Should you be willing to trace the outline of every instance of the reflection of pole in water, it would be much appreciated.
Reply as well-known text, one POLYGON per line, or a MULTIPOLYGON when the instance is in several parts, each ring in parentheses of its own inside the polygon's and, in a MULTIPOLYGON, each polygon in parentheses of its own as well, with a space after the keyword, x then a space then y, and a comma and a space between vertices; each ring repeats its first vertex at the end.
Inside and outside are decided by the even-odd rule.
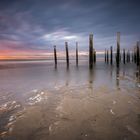
POLYGON ((119 81, 120 83, 119 79, 120 73, 120 68, 118 67, 116 67, 116 85, 119 89, 119 81))
POLYGON ((68 86, 69 86, 69 84, 70 80, 69 82, 70 76, 70 71, 68 67, 66 70, 66 77, 65 75, 66 80, 65 85, 68 86))
POLYGON ((78 66, 78 42, 76 42, 76 66, 78 66))
POLYGON ((57 68, 57 55, 56 50, 56 46, 54 46, 54 58, 55 64, 55 68, 57 68))
POLYGON ((65 42, 66 54, 66 56, 67 68, 69 68, 69 55, 68 48, 68 44, 69 43, 65 42))
POLYGON ((93 34, 90 34, 89 37, 89 68, 92 69, 93 67, 93 34))
POLYGON ((94 74, 94 67, 93 69, 89 69, 89 87, 91 90, 91 95, 93 92, 93 86, 94 74))

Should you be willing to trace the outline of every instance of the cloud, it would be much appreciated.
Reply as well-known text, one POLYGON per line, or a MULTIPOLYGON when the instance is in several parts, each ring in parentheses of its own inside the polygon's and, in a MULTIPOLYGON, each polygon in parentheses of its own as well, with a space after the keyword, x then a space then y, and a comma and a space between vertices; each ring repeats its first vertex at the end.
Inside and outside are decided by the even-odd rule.
POLYGON ((75 42, 78 41, 81 51, 88 51, 88 35, 92 32, 94 35, 94 45, 97 50, 102 50, 106 47, 110 47, 111 45, 116 46, 116 32, 120 31, 122 36, 122 47, 131 48, 140 37, 139 27, 140 21, 139 17, 140 9, 138 6, 140 3, 138 0, 122 0, 124 1, 116 0, 101 0, 103 1, 95 0, 45 0, 5 0, 0 2, 0 50, 9 49, 14 50, 18 50, 25 51, 23 50, 42 51, 53 51, 53 45, 57 45, 58 49, 64 50, 64 42, 67 41, 69 42, 69 46, 71 50, 75 50, 75 42))

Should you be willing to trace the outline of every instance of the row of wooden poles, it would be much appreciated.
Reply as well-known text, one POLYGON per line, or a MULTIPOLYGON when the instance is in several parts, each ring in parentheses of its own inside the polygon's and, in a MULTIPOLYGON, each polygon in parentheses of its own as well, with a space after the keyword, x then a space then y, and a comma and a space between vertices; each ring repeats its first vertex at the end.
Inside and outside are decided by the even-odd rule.
MULTIPOLYGON (((90 34, 89 37, 89 67, 92 68, 94 64, 95 62, 96 64, 96 52, 94 48, 93 47, 93 34, 90 34)), ((68 42, 65 42, 66 57, 66 60, 67 68, 69 68, 69 55, 68 42)), ((55 67, 57 67, 57 55, 56 46, 54 46, 54 55, 55 67)), ((78 55, 78 42, 76 42, 76 66, 78 66, 78 60, 79 62, 78 55)))
MULTIPOLYGON (((116 64, 116 65, 118 68, 122 60, 123 64, 124 64, 132 62, 134 63, 138 66, 140 66, 140 53, 139 42, 137 42, 135 47, 134 47, 133 51, 130 52, 130 50, 125 51, 127 50, 123 49, 122 52, 121 54, 120 47, 120 32, 118 32, 117 35, 117 50, 115 54, 116 64)), ((111 45, 110 49, 110 53, 108 49, 105 49, 105 63, 109 64, 109 62, 112 66, 113 62, 113 57, 114 59, 113 54, 114 54, 113 52, 113 48, 111 45), (110 54, 110 61, 109 58, 109 52, 110 54)))
MULTIPOLYGON (((140 53, 139 44, 137 41, 137 46, 135 47, 133 52, 131 54, 129 50, 128 49, 127 54, 125 49, 123 49, 123 54, 122 53, 121 55, 120 42, 120 32, 117 32, 117 49, 115 55, 116 62, 116 66, 119 67, 120 63, 122 58, 120 57, 123 55, 123 62, 125 65, 126 61, 128 63, 130 63, 132 59, 132 62, 136 63, 138 67, 140 64, 140 53)), ((90 34, 89 37, 89 67, 91 70, 96 62, 96 52, 93 46, 93 34, 90 34)), ((105 63, 109 64, 109 60, 111 65, 112 65, 114 61, 113 60, 114 57, 113 56, 114 52, 113 54, 113 48, 111 45, 110 50, 110 51, 107 49, 105 49, 105 63), (109 53, 110 55, 110 61, 109 58, 109 53)), ((68 67, 69 69, 69 55, 68 42, 65 42, 66 58, 67 69, 68 67)), ((54 55, 55 67, 57 67, 57 55, 56 46, 54 46, 54 55)), ((76 42, 76 66, 78 66, 78 42, 76 42)))

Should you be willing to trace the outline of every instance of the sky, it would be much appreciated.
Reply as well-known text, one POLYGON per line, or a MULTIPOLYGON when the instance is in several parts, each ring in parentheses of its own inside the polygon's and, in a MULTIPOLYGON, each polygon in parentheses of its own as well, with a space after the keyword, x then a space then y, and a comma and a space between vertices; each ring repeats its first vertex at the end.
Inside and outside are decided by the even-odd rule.
POLYGON ((136 41, 140 41, 140 14, 140 0, 0 0, 0 59, 9 59, 44 58, 48 57, 52 54, 54 45, 58 46, 57 47, 57 51, 61 53, 65 51, 65 41, 67 41, 69 45, 69 51, 74 54, 76 41, 79 43, 79 51, 83 54, 88 51, 88 42, 89 34, 93 33, 94 41, 94 48, 99 52, 103 51, 106 48, 112 46, 116 49, 116 33, 119 32, 121 33, 121 48, 132 48, 136 43, 136 41))

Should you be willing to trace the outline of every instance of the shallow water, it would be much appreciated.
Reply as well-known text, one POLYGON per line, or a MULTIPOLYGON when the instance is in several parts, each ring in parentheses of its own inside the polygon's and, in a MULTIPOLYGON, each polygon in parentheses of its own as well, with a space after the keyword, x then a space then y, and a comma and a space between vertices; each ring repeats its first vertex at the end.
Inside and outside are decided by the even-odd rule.
POLYGON ((77 68, 75 64, 72 60, 69 69, 66 68, 65 62, 61 61, 55 69, 52 61, 42 61, 30 62, 26 61, 20 62, 4 62, 0 64, 0 135, 1 139, 10 140, 26 140, 30 139, 51 140, 59 139, 64 140, 81 140, 85 139, 92 140, 90 139, 104 140, 113 139, 131 140, 140 139, 140 80, 138 72, 139 72, 134 64, 129 64, 123 65, 118 69, 114 66, 107 65, 102 62, 98 62, 91 71, 88 68, 88 61, 82 60, 77 68))

